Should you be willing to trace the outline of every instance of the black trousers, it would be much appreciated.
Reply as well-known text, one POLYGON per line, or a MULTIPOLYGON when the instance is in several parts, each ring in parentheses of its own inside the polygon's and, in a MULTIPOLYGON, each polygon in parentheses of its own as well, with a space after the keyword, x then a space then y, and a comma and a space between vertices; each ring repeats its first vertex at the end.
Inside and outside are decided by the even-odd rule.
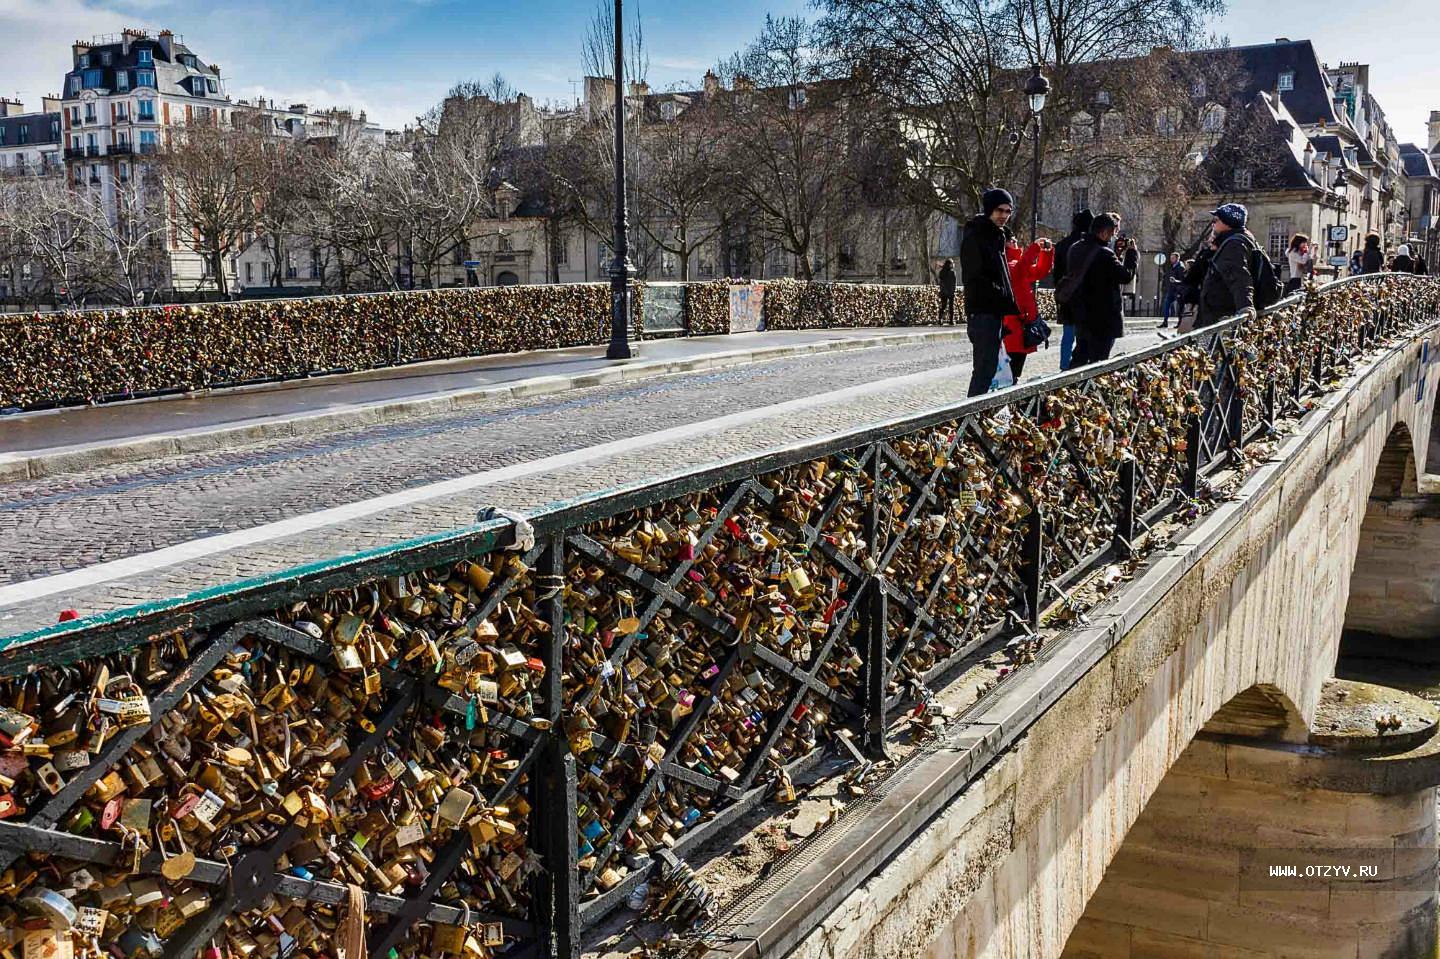
POLYGON ((967 396, 983 395, 988 392, 998 367, 1000 350, 1002 342, 1003 317, 997 314, 975 314, 967 316, 967 336, 973 347, 972 374, 967 396))
POLYGON ((1028 354, 1020 353, 1010 353, 1008 354, 1015 382, 1018 383, 1022 374, 1028 354))
POLYGON ((946 295, 942 294, 940 297, 939 323, 946 325, 955 325, 955 294, 946 295))
POLYGON ((1109 359, 1117 338, 1112 336, 1098 335, 1082 329, 1077 332, 1077 341, 1070 368, 1071 369, 1109 359))

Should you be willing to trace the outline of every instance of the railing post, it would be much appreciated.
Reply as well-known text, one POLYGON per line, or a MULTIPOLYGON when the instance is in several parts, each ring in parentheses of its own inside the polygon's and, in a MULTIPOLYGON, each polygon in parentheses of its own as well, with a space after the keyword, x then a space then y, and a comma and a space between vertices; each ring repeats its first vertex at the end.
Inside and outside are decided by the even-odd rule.
POLYGON ((1186 462, 1185 471, 1182 481, 1182 490, 1187 497, 1196 497, 1198 487, 1201 453, 1202 415, 1193 415, 1187 430, 1186 462))
POLYGON ((1032 629, 1039 626, 1041 594, 1044 575, 1043 508, 1037 499, 1032 501, 1032 509, 1026 518, 1019 573, 1024 588, 1025 618, 1032 629))
MULTIPOLYGON (((863 643, 862 692, 864 708, 864 726, 861 744, 868 755, 880 757, 885 754, 887 720, 885 707, 888 665, 888 595, 885 589, 885 570, 877 568, 873 572, 858 614, 861 618, 860 636, 863 643)), ((884 552, 880 537, 881 486, 883 479, 883 443, 876 443, 868 466, 871 500, 865 515, 865 536, 867 549, 872 560, 877 562, 884 552)))
POLYGON ((542 938, 542 954, 551 959, 580 959, 582 952, 579 913, 580 890, 577 863, 577 765, 563 727, 563 692, 564 652, 567 641, 563 597, 565 570, 565 541, 563 533, 553 533, 537 570, 543 599, 544 614, 550 633, 544 649, 545 666, 543 718, 551 725, 539 747, 538 775, 532 778, 532 826, 544 871, 538 877, 534 906, 536 924, 542 938))
POLYGON ((1243 447, 1244 438, 1243 434, 1244 426, 1245 399, 1237 381, 1229 404, 1225 407, 1225 424, 1227 440, 1230 450, 1238 456, 1240 451, 1243 447))
POLYGON ((1276 431, 1278 398, 1278 386, 1272 379, 1266 386, 1264 394, 1264 423, 1267 433, 1272 434, 1276 431))
POLYGON ((1134 544, 1136 529, 1137 461, 1132 458, 1125 458, 1119 465, 1119 499, 1114 544, 1117 551, 1126 558, 1135 554, 1134 544))

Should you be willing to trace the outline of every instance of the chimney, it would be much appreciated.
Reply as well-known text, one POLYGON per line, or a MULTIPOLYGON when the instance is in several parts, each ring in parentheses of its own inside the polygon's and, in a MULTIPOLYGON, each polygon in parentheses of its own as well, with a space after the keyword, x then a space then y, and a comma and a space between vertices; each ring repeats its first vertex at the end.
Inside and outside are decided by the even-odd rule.
POLYGON ((17 98, 13 100, 5 97, 0 97, 0 117, 16 116, 25 112, 22 101, 17 98))
POLYGON ((629 97, 638 98, 648 96, 650 92, 650 88, 647 82, 641 81, 632 81, 629 85, 629 97))
POLYGON ((42 112, 47 113, 58 113, 61 109, 61 97, 54 95, 42 96, 42 112))
POLYGON ((733 82, 734 88, 737 92, 752 92, 755 87, 754 81, 747 75, 742 73, 737 73, 734 78, 733 82))
POLYGON ((1275 44, 1284 44, 1292 42, 1289 38, 1285 37, 1277 37, 1274 41, 1275 44))
POLYGON ((76 41, 72 46, 72 64, 78 67, 79 57, 84 54, 88 53, 91 48, 90 44, 82 41, 76 41))
POLYGON ((122 56, 128 55, 132 41, 140 38, 144 36, 144 31, 133 28, 125 28, 122 32, 122 56))
POLYGON ((167 29, 159 31, 158 39, 161 50, 166 60, 173 60, 173 32, 167 29))
POLYGON ((1430 114, 1428 125, 1428 151, 1433 153, 1440 144, 1440 110, 1432 110, 1430 114))
POLYGON ((707 70, 703 78, 704 86, 704 94, 708 97, 716 95, 721 90, 721 85, 718 77, 713 70, 707 70))

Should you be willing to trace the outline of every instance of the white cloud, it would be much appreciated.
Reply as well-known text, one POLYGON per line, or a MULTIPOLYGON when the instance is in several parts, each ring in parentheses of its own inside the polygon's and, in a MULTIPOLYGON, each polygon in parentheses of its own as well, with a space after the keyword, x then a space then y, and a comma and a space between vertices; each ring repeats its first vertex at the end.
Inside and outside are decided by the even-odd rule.
POLYGON ((64 75, 71 67, 71 46, 73 42, 101 34, 116 33, 125 27, 143 22, 143 9, 151 6, 150 0, 99 4, 78 0, 5 0, 0 5, 0 91, 7 96, 19 95, 29 109, 39 109, 41 95, 59 94, 64 75))

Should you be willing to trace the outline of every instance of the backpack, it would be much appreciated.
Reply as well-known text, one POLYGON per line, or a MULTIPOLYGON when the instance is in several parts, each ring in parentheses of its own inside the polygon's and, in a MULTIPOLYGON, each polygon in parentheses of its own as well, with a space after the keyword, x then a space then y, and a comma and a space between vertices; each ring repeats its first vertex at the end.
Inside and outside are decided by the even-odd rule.
POLYGON ((1277 303, 1282 296, 1283 288, 1273 263, 1265 250, 1254 244, 1250 252, 1250 267, 1254 285, 1254 305, 1257 312, 1277 303))
POLYGON ((1086 275, 1102 247, 1097 243, 1089 252, 1089 256, 1079 263, 1074 262, 1074 246, 1067 250, 1067 255, 1070 260, 1067 272, 1056 289, 1055 295, 1057 303, 1063 306, 1068 305, 1082 286, 1086 275))

